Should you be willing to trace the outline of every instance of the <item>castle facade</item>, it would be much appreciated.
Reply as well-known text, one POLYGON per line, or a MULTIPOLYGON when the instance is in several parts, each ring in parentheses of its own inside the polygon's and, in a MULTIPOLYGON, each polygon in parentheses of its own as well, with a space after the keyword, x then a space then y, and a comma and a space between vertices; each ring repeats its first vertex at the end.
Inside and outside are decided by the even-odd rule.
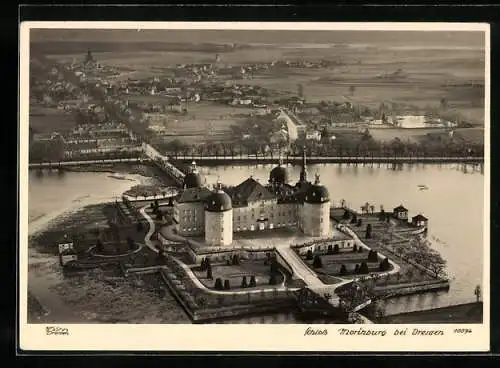
POLYGON ((263 185, 251 177, 236 186, 223 186, 219 181, 213 190, 208 189, 204 184, 194 162, 189 173, 185 176, 181 193, 174 202, 174 220, 177 232, 184 236, 199 236, 204 235, 206 244, 210 246, 230 246, 233 240, 233 233, 245 231, 259 231, 276 229, 284 227, 295 227, 301 230, 305 235, 318 237, 327 236, 330 232, 330 199, 328 191, 321 183, 318 175, 313 183, 307 181, 306 158, 304 152, 301 172, 299 181, 294 185, 289 185, 287 172, 280 162, 270 173, 268 185, 263 185))

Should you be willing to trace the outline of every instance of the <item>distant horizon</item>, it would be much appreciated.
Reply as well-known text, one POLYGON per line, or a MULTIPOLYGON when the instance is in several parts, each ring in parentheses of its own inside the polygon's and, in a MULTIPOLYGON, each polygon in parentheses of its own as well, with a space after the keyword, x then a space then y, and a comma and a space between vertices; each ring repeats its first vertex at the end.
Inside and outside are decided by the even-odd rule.
POLYGON ((485 33, 481 31, 376 31, 369 30, 347 31, 342 30, 322 31, 311 30, 306 31, 288 30, 186 30, 173 29, 165 30, 98 29, 31 29, 30 41, 34 43, 45 42, 109 42, 132 43, 136 42, 187 43, 199 44, 204 43, 277 44, 346 44, 350 43, 379 45, 380 44, 432 46, 463 47, 485 48, 485 33))

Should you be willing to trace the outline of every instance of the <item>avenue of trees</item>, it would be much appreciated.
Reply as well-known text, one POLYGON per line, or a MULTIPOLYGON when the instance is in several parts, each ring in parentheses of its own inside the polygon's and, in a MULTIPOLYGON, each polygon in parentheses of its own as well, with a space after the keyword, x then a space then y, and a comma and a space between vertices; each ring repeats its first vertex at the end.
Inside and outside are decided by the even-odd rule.
POLYGON ((369 132, 346 134, 337 134, 334 140, 327 138, 328 134, 325 129, 322 133, 324 137, 320 141, 310 140, 298 140, 290 144, 283 141, 273 142, 269 140, 272 134, 268 127, 259 129, 250 139, 236 139, 225 142, 209 142, 202 144, 189 144, 177 139, 165 143, 158 141, 153 144, 162 152, 173 157, 187 157, 192 155, 201 156, 236 157, 246 155, 258 157, 267 157, 274 158, 279 150, 286 156, 300 156, 305 146, 308 156, 358 156, 391 157, 395 156, 402 157, 424 157, 428 156, 445 157, 451 157, 482 156, 484 152, 484 146, 480 144, 473 144, 460 139, 438 134, 430 135, 418 142, 396 138, 391 141, 380 141, 373 139, 369 132))

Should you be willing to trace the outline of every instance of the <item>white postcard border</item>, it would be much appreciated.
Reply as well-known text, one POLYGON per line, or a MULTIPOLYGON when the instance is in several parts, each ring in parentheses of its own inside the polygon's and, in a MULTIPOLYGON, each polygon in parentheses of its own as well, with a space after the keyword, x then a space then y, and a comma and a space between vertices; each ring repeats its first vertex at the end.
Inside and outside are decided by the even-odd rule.
POLYGON ((20 114, 19 131, 20 136, 19 169, 19 300, 19 347, 24 350, 57 350, 80 351, 90 350, 109 351, 230 351, 340 351, 429 352, 483 352, 489 350, 490 298, 490 83, 490 24, 479 23, 329 23, 285 22, 281 23, 255 22, 22 22, 20 28, 20 80, 19 97, 20 114), (28 236, 28 141, 29 91, 29 32, 31 28, 102 29, 195 29, 202 30, 227 29, 305 30, 376 30, 451 31, 481 31, 485 33, 485 146, 484 179, 484 271, 483 324, 473 324, 357 325, 313 325, 313 327, 328 330, 327 336, 304 336, 308 325, 298 324, 209 325, 175 324, 162 325, 88 324, 57 325, 68 329, 69 335, 46 335, 46 324, 27 324, 28 236), (386 331, 386 336, 342 335, 338 330, 343 328, 352 331, 386 331), (443 335, 412 336, 413 329, 443 331, 443 335), (405 328, 409 330, 407 336, 395 336, 394 332, 405 328), (469 333, 457 333, 456 329, 472 331, 469 333))

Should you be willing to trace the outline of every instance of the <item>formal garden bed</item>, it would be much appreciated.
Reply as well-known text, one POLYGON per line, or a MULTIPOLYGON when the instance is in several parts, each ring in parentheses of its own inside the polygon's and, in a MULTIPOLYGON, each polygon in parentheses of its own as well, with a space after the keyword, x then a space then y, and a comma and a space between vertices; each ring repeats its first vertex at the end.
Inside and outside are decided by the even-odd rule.
POLYGON ((335 277, 348 278, 358 277, 361 275, 375 274, 377 273, 391 271, 393 266, 386 257, 381 256, 375 251, 367 251, 361 248, 361 253, 356 246, 351 250, 339 250, 338 246, 334 246, 331 250, 320 252, 315 252, 308 250, 306 254, 301 256, 304 263, 312 270, 318 274, 318 277, 323 278, 325 283, 335 283, 335 277))
POLYGON ((236 255, 226 262, 212 265, 209 260, 202 262, 201 266, 191 267, 195 275, 207 288, 218 290, 242 290, 249 288, 271 287, 274 285, 279 285, 283 283, 285 279, 284 275, 279 271, 276 263, 270 263, 263 260, 241 260, 236 255))
POLYGON ((356 224, 350 224, 352 220, 345 220, 360 239, 373 250, 378 251, 391 258, 394 262, 400 266, 399 277, 407 277, 413 282, 441 280, 446 278, 445 267, 446 269, 446 262, 437 251, 433 249, 430 243, 424 236, 411 234, 407 229, 418 229, 411 224, 391 218, 389 223, 386 218, 379 213, 370 215, 368 221, 361 216, 362 221, 366 221, 360 227, 356 224))
MULTIPOLYGON (((194 281, 187 274, 185 269, 171 257, 166 256, 166 267, 159 271, 164 281, 170 290, 179 302, 194 321, 217 318, 230 317, 242 314, 247 314, 258 311, 266 310, 279 309, 280 306, 289 305, 294 302, 293 292, 290 290, 279 290, 275 287, 268 290, 261 289, 260 291, 256 291, 250 287, 246 288, 247 292, 238 292, 232 293, 226 289, 227 293, 219 293, 211 292, 198 288, 194 281)), ((224 292, 224 283, 222 283, 222 288, 224 292)))

